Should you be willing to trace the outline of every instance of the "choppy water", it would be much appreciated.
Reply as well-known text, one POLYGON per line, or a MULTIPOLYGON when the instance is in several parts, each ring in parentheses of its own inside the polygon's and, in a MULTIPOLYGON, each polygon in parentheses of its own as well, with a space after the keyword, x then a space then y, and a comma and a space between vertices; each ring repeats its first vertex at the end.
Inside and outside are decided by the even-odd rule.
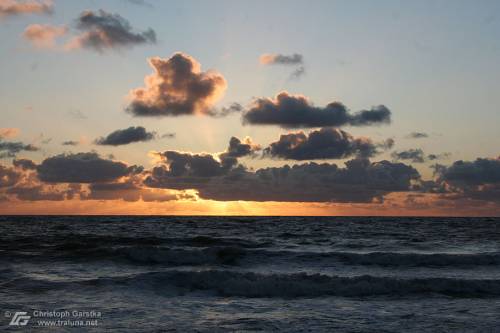
MULTIPOLYGON (((53 328, 33 328, 39 324, 32 311, 94 311, 102 313, 94 330, 147 332, 164 331, 276 331, 299 332, 317 331, 382 332, 418 331, 422 332, 449 331, 500 332, 500 218, 373 218, 263 217, 0 217, 0 310, 10 312, 1 317, 1 328, 53 332, 53 328), (25 311, 33 316, 25 327, 8 326, 15 311, 25 311)), ((58 331, 75 331, 75 327, 59 327, 58 331)))

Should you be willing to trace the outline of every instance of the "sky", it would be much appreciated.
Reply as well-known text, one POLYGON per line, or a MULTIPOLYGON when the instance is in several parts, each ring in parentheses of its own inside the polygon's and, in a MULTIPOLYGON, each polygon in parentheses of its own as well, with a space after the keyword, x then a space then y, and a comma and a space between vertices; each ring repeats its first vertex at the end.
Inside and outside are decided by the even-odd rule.
POLYGON ((340 215, 500 215, 500 120, 498 87, 500 46, 500 3, 496 1, 256 1, 179 1, 129 0, 91 1, 0 0, 0 214, 97 214, 340 215))

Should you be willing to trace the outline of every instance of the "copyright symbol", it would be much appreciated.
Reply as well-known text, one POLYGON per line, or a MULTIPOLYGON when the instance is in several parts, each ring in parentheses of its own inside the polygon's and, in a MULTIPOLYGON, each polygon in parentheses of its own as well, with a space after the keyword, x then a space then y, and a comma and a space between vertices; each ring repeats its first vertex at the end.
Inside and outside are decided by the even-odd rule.
POLYGON ((5 313, 5 317, 11 317, 11 312, 10 311, 6 311, 5 313))

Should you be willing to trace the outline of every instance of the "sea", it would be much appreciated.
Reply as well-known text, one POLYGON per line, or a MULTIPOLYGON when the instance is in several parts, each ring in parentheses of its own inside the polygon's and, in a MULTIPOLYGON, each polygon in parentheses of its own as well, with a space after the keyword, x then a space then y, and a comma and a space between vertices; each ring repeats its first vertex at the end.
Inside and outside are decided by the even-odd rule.
POLYGON ((95 216, 2 216, 0 223, 0 331, 61 332, 404 332, 500 332, 500 218, 358 217, 253 217, 95 216))

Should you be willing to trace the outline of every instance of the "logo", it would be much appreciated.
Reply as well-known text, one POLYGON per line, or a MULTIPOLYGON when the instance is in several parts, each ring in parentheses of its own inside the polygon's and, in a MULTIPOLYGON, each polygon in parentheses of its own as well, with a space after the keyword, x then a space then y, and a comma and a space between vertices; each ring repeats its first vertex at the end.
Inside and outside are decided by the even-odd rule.
POLYGON ((13 316, 11 321, 10 321, 9 325, 14 326, 26 326, 28 323, 31 317, 32 316, 27 315, 27 312, 15 312, 14 316, 13 316))

